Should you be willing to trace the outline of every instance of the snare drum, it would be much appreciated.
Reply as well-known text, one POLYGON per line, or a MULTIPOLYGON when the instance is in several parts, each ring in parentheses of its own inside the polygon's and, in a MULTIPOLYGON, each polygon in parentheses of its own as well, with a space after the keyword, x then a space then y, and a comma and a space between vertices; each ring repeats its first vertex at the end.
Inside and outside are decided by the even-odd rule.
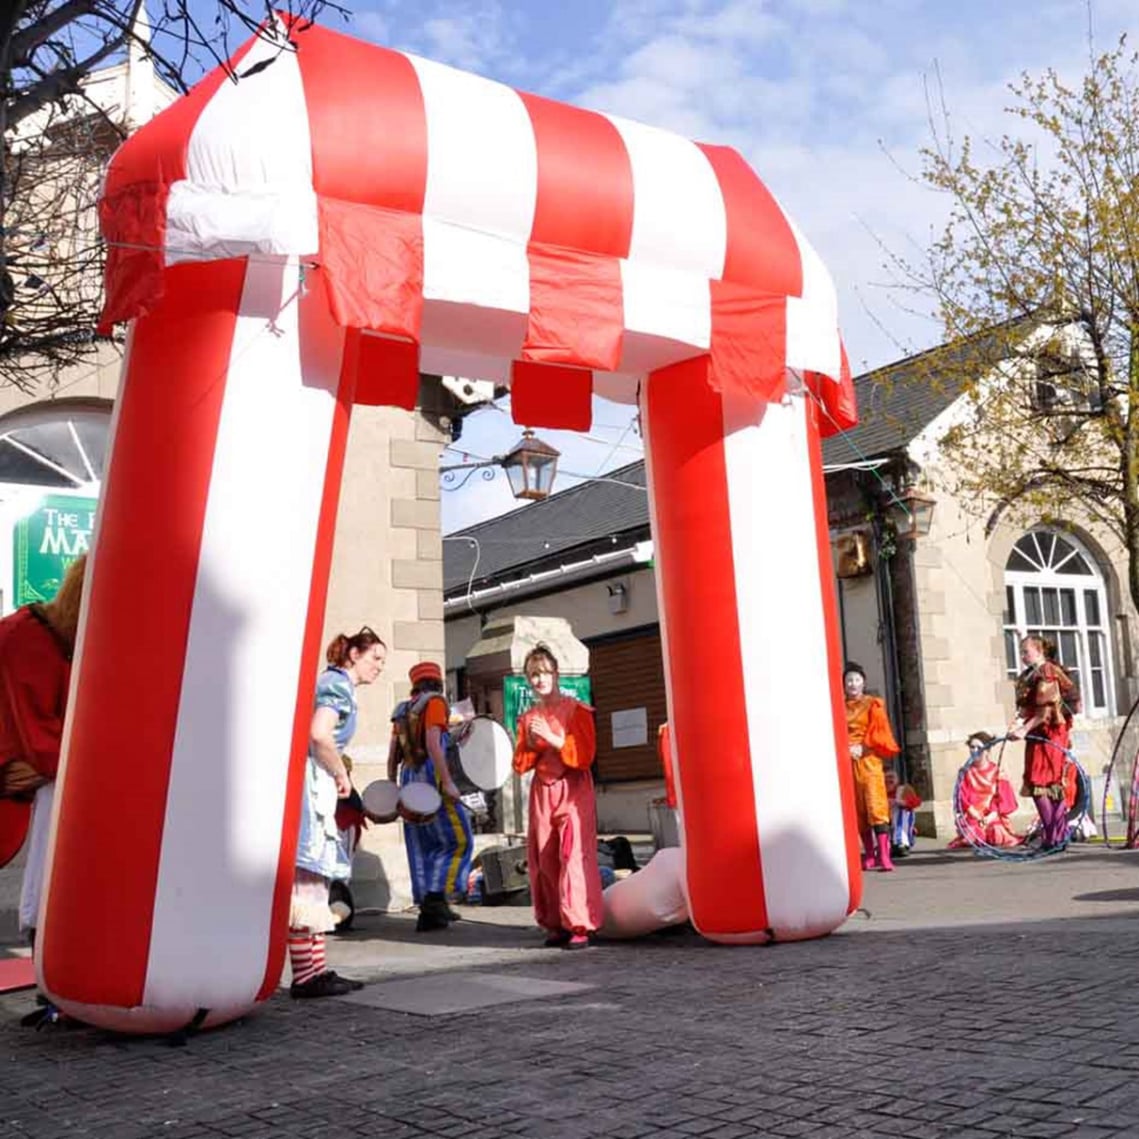
POLYGON ((439 793, 435 787, 423 782, 412 782, 405 785, 400 789, 398 799, 398 812, 405 822, 413 824, 423 824, 431 822, 440 809, 442 801, 439 793))
POLYGON ((369 784, 362 793, 362 798, 364 813, 373 822, 381 824, 394 822, 399 814, 399 788, 395 783, 388 780, 376 780, 369 784))
POLYGON ((461 764, 467 779, 482 791, 492 791, 504 786, 512 770, 513 746, 505 727, 488 717, 480 716, 475 718, 467 725, 458 738, 458 748, 461 764))

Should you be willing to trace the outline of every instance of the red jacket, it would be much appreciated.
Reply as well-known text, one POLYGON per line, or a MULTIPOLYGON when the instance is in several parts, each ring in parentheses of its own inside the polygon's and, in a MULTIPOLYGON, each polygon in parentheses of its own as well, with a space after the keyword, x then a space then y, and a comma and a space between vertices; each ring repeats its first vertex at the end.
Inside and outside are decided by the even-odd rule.
POLYGON ((566 768, 587 769, 594 761, 596 750, 596 738, 592 708, 572 698, 563 696, 558 708, 545 711, 560 723, 565 735, 565 743, 559 752, 552 748, 536 749, 529 744, 529 719, 543 710, 536 706, 523 713, 517 724, 517 741, 513 761, 514 770, 521 774, 533 769, 543 756, 555 755, 566 768))
POLYGON ((69 653, 55 632, 28 606, 0 620, 0 766, 14 758, 22 758, 44 776, 54 778, 58 768, 71 665, 69 653))

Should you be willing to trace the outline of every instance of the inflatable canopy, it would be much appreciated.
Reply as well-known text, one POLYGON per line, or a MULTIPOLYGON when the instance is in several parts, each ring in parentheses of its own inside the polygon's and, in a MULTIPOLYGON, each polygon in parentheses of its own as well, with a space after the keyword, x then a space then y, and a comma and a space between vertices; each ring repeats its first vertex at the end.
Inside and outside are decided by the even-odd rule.
POLYGON ((588 427, 591 392, 640 401, 645 434, 690 914, 705 936, 728 943, 815 936, 833 930, 858 903, 859 882, 819 436, 855 421, 831 281, 811 247, 737 152, 523 93, 451 68, 313 27, 294 33, 295 51, 254 38, 232 60, 236 84, 219 69, 126 142, 111 162, 99 214, 109 248, 105 324, 134 321, 92 559, 74 679, 38 956, 42 986, 64 1010, 103 1026, 143 1032, 227 1020, 273 992, 282 969, 298 807, 348 420, 353 403, 414 406, 421 371, 509 383, 515 419, 529 426, 588 427))

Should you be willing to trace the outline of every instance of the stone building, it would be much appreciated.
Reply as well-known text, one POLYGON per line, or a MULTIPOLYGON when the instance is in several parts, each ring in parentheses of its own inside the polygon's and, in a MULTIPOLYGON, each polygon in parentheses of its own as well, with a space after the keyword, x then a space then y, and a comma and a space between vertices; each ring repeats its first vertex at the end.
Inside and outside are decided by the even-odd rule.
MULTIPOLYGON (((1093 778, 1098 808, 1101 771, 1137 687, 1132 648, 1136 616, 1127 591, 1126 557, 1117 539, 1073 508, 1061 520, 1006 516, 986 535, 984 520, 955 497, 938 442, 963 409, 961 389, 917 382, 937 361, 923 354, 857 378, 861 425, 824 443, 828 507, 844 655, 865 666, 869 688, 884 695, 904 746, 903 769, 925 799, 918 826, 928 835, 952 836, 952 792, 969 733, 982 728, 999 735, 1013 716, 1013 679, 1020 668, 1016 641, 1029 630, 1044 632, 1057 643, 1061 661, 1079 680, 1085 707, 1075 724, 1074 749, 1093 778)), ((514 616, 562 615, 591 650, 599 728, 599 819, 609 829, 646 829, 648 804, 663 791, 655 756, 615 746, 629 711, 645 709, 651 733, 664 714, 664 683, 643 464, 634 464, 609 476, 629 489, 602 482, 581 484, 546 501, 449 536, 444 546, 447 664, 458 690, 470 691, 492 711, 501 677, 479 648, 483 638, 514 616)), ((1021 749, 1010 744, 1001 761, 1019 785, 1021 749)))

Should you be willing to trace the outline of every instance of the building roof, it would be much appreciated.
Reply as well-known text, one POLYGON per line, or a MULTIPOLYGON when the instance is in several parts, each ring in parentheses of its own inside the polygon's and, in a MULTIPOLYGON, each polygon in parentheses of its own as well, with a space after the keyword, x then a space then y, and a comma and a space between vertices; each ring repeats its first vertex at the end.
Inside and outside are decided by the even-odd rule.
POLYGON ((506 514, 448 535, 444 541, 444 594, 449 595, 489 581, 496 582, 524 569, 528 573, 545 563, 565 562, 570 551, 582 556, 609 547, 636 542, 650 527, 644 464, 639 461, 609 473, 602 479, 592 479, 506 514))
MULTIPOLYGON (((631 544, 646 533, 650 525, 646 490, 621 488, 616 481, 646 487, 644 464, 639 461, 606 475, 608 481, 590 480, 539 502, 449 535, 444 543, 444 594, 450 596, 489 584, 584 558, 605 548, 631 544)), ((1006 344, 1009 332, 1006 326, 988 334, 937 347, 864 374, 854 380, 860 419, 857 427, 823 440, 823 463, 834 466, 882 456, 904 448, 961 395, 965 379, 974 370, 959 365, 976 358, 978 372, 986 371, 994 346, 1006 344)))
POLYGON ((859 416, 858 426, 823 440, 823 458, 826 465, 837 465, 885 455, 907 446, 962 394, 967 379, 977 379, 991 370, 996 360, 1007 356, 1018 342, 1037 325, 1039 319, 1031 314, 916 354, 857 377, 854 382, 859 416))
POLYGON ((936 363, 929 358, 935 353, 946 353, 948 349, 938 348, 859 376, 854 381, 860 423, 854 428, 831 436, 822 442, 824 464, 836 465, 884 455, 904 448, 962 393, 960 373, 954 370, 956 382, 928 382, 929 371, 936 363))

